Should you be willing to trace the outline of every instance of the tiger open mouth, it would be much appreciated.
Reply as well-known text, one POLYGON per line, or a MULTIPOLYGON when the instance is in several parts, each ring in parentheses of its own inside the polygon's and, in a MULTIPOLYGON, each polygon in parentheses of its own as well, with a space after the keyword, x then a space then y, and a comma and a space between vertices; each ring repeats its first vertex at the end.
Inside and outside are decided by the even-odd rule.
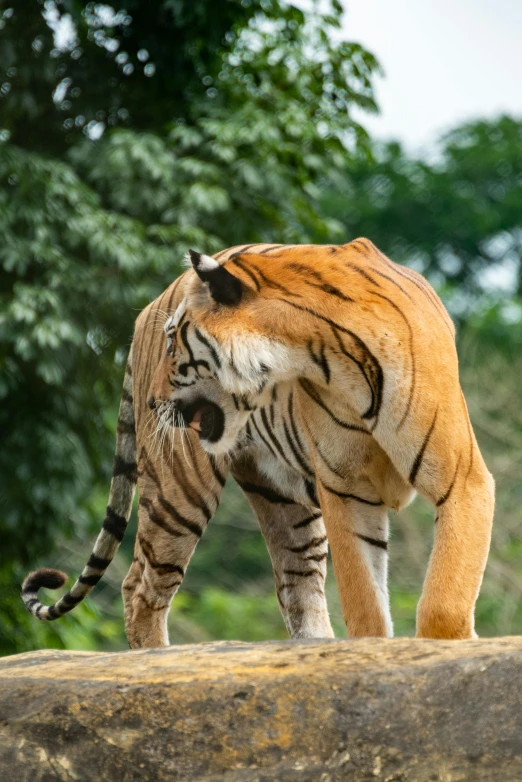
POLYGON ((186 427, 196 431, 200 439, 215 442, 221 438, 224 430, 224 414, 220 407, 209 401, 200 399, 181 410, 181 413, 186 427))

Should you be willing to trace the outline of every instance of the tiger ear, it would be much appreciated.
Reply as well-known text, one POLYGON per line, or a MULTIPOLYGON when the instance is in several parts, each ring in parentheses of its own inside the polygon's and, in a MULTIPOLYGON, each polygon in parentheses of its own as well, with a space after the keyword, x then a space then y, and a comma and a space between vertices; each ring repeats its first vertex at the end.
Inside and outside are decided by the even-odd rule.
POLYGON ((231 274, 213 258, 190 249, 189 254, 192 265, 196 273, 201 280, 208 284, 210 294, 217 303, 228 305, 234 305, 239 303, 242 295, 242 285, 239 279, 231 274))

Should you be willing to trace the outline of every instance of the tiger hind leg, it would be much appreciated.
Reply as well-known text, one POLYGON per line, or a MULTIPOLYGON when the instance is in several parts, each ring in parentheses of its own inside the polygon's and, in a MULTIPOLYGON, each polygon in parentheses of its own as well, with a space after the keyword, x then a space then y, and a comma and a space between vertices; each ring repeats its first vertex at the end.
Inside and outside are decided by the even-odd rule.
POLYGON ((444 487, 436 500, 435 538, 421 598, 417 610, 417 637, 449 639, 464 639, 476 637, 474 626, 474 610, 485 568, 489 550, 494 509, 494 481, 486 468, 478 448, 474 447, 472 461, 462 473, 457 472, 451 493, 444 487))
POLYGON ((380 425, 373 434, 393 460, 396 467, 412 486, 436 507, 435 538, 421 597, 417 609, 417 638, 464 639, 475 637, 474 610, 489 551, 494 507, 494 482, 484 463, 473 433, 466 406, 459 385, 446 386, 443 403, 421 406, 409 417, 399 436, 380 425))
POLYGON ((138 528, 133 562, 122 588, 124 604, 126 633, 131 648, 151 648, 169 646, 167 621, 171 602, 181 583, 192 554, 211 517, 216 511, 226 478, 226 469, 212 464, 196 439, 192 438, 190 445, 180 454, 179 440, 175 450, 169 446, 165 453, 149 457, 143 447, 138 462, 138 489, 139 493, 138 528))

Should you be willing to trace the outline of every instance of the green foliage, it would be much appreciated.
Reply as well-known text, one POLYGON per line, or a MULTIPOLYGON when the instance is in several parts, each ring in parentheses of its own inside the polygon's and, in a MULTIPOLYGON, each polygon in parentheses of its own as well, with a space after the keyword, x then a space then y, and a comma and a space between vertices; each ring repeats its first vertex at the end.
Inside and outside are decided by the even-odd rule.
POLYGON ((444 291, 446 303, 457 318, 465 319, 475 313, 480 302, 504 301, 506 297, 521 292, 520 266, 522 253, 522 121, 507 117, 497 120, 472 122, 456 129, 441 139, 437 155, 433 161, 413 159, 396 143, 375 148, 373 161, 360 157, 338 175, 336 188, 327 190, 322 204, 325 212, 344 224, 347 236, 368 235, 385 252, 398 261, 410 264, 433 280, 444 291))
POLYGON ((219 69, 222 48, 230 49, 235 39, 234 27, 245 24, 264 6, 277 13, 279 4, 230 0, 224 3, 200 0, 196 4, 190 0, 128 0, 124 10, 92 2, 86 4, 70 0, 19 0, 0 14, 0 72, 6 76, 1 99, 5 105, 4 129, 9 131, 14 143, 35 150, 61 152, 65 142, 74 142, 82 131, 99 121, 108 127, 131 124, 135 127, 161 129, 164 122, 184 112, 182 107, 206 91, 204 80, 219 69), (63 20, 71 35, 53 35, 59 20, 63 20))
MULTIPOLYGON (((5 108, 2 126, 14 143, 30 149, 63 154, 64 143, 74 143, 82 132, 100 134, 105 127, 126 126, 161 133, 166 124, 180 117, 192 124, 195 114, 210 111, 213 101, 228 111, 245 102, 257 102, 268 114, 281 110, 291 118, 298 137, 300 122, 314 116, 323 136, 337 132, 340 118, 354 105, 374 110, 371 77, 378 64, 361 46, 332 39, 332 31, 340 28, 341 8, 337 2, 324 12, 305 12, 280 0, 229 0, 219 3, 208 0, 128 0, 124 10, 92 2, 85 5, 72 0, 20 0, 0 15, 0 71, 4 76, 0 99, 5 108)), ((353 123, 354 133, 361 135, 359 127, 353 123)))

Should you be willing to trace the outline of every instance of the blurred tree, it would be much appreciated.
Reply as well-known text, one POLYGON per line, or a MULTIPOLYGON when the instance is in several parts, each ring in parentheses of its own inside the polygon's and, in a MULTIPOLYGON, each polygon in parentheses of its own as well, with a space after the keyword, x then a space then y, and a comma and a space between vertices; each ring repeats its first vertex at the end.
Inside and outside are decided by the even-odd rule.
POLYGON ((478 298, 486 298, 490 304, 496 299, 522 292, 520 265, 522 257, 522 121, 507 116, 496 120, 471 122, 456 129, 442 138, 432 162, 412 158, 396 143, 375 147, 373 161, 362 155, 338 175, 336 187, 325 191, 323 205, 324 212, 344 224, 347 236, 368 235, 385 252, 396 260, 413 266, 433 280, 439 289, 445 286, 445 301, 457 318, 464 319, 476 308, 478 298))
MULTIPOLYGON (((2 96, 3 141, 0 145, 0 386, 0 519, 3 557, 0 572, 0 649, 24 648, 18 635, 15 644, 6 629, 17 624, 17 592, 22 570, 55 543, 60 534, 80 535, 90 520, 98 527, 102 510, 95 489, 102 484, 107 492, 114 438, 114 407, 120 391, 121 371, 137 311, 174 279, 188 245, 212 252, 242 241, 309 241, 316 237, 334 238, 340 226, 319 214, 319 183, 348 159, 343 142, 362 147, 367 137, 348 113, 352 105, 374 109, 371 86, 376 60, 359 46, 332 40, 332 31, 339 26, 340 6, 336 1, 330 14, 305 13, 293 7, 264 1, 259 3, 230 3, 229 36, 210 3, 164 2, 151 5, 168 20, 166 33, 156 17, 136 23, 150 12, 148 2, 127 8, 134 21, 109 22, 109 6, 46 2, 43 23, 37 3, 22 2, 2 13, 0 67, 15 68, 12 85, 2 96), (60 106, 71 97, 70 117, 90 117, 112 105, 124 107, 133 128, 111 130, 95 143, 80 132, 76 122, 63 134, 51 92, 61 90, 60 106), (138 76, 132 90, 108 82, 119 67, 105 41, 121 34, 128 54, 146 46, 157 73, 138 76), (53 50, 48 25, 56 27, 58 15, 67 13, 80 41, 53 50), (149 24, 157 36, 157 51, 145 34, 149 24), (172 61, 168 48, 183 39, 172 61), (202 40, 208 27, 212 29, 209 47, 202 40), (71 95, 80 81, 82 94, 71 95), (74 143, 65 149, 67 133, 74 143), (188 27, 195 38, 188 44, 188 27)), ((43 636, 22 621, 28 647, 43 636)), ((63 631, 52 629, 44 636, 63 643, 63 631)))
POLYGON ((179 114, 203 88, 202 79, 219 70, 222 47, 230 48, 235 39, 234 27, 245 25, 261 8, 260 1, 243 3, 239 0, 217 3, 207 0, 147 0, 129 0, 122 10, 106 4, 68 0, 19 0, 0 14, 0 71, 6 80, 2 84, 3 123, 14 143, 33 150, 61 152, 64 139, 74 142, 82 128, 91 128, 97 123, 110 126, 132 123, 134 127, 160 130, 166 122, 179 114))
POLYGON ((81 130, 97 139, 106 126, 131 125, 134 129, 160 132, 177 117, 191 119, 194 103, 204 96, 228 106, 251 100, 255 94, 263 98, 266 111, 273 112, 275 95, 286 96, 289 110, 294 100, 308 104, 305 113, 325 121, 323 133, 332 132, 328 123, 353 104, 374 109, 370 78, 377 62, 360 46, 332 40, 331 31, 339 26, 342 5, 335 0, 329 13, 307 13, 278 0, 229 0, 220 4, 207 0, 129 0, 124 10, 93 2, 85 4, 74 0, 22 0, 0 13, 0 56, 2 129, 14 143, 34 151, 50 151, 61 154, 66 140, 74 143, 81 130))

